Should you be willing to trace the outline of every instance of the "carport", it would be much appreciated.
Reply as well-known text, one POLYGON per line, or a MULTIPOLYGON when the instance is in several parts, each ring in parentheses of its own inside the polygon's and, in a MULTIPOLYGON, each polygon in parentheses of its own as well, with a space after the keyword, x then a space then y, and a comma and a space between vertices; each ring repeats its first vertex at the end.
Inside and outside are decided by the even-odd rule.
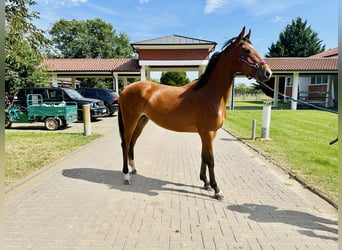
POLYGON ((125 86, 127 83, 127 78, 135 78, 140 76, 140 67, 137 59, 100 59, 78 58, 64 58, 62 59, 47 59, 43 61, 43 67, 46 67, 48 71, 51 75, 52 83, 56 82, 58 78, 71 78, 71 87, 76 89, 76 79, 81 78, 113 78, 113 89, 118 93, 118 81, 120 77, 123 81, 125 86))
POLYGON ((138 59, 101 59, 79 58, 45 59, 43 65, 51 75, 52 81, 56 86, 57 78, 71 78, 71 88, 76 88, 76 78, 113 78, 113 89, 117 92, 119 92, 118 82, 119 78, 123 80, 123 86, 127 85, 127 79, 130 78, 150 79, 152 71, 196 71, 201 75, 209 61, 209 54, 215 49, 216 43, 212 41, 203 40, 176 35, 172 35, 134 43, 130 44, 138 55, 138 59))

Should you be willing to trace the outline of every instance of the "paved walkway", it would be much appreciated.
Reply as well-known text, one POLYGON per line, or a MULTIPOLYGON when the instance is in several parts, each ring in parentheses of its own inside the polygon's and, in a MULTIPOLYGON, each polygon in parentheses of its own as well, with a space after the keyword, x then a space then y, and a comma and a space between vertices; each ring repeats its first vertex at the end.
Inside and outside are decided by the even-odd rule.
MULTIPOLYGON (((337 210, 290 179, 285 174, 225 132, 220 130, 215 141, 216 174, 218 183, 225 196, 224 201, 218 201, 212 198, 213 193, 201 189, 203 183, 199 180, 200 158, 200 140, 198 134, 182 134, 164 130, 149 122, 138 142, 136 150, 136 162, 139 169, 139 175, 133 175, 133 184, 129 186, 123 185, 121 149, 116 117, 106 119, 93 125, 93 132, 100 128, 106 135, 34 174, 6 193, 6 237, 7 249, 135 249, 139 250, 166 249, 215 249, 219 250, 226 249, 337 249, 337 210)), ((82 131, 81 124, 74 124, 72 128, 66 129, 65 132, 82 131)))

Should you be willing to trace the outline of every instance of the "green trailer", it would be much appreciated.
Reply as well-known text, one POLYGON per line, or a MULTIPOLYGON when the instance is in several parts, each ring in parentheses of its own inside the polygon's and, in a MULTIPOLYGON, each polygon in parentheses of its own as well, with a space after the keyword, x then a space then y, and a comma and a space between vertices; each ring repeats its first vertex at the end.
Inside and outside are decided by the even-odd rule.
POLYGON ((65 127, 69 124, 77 121, 77 102, 43 102, 42 95, 38 94, 28 94, 26 100, 26 107, 17 105, 12 105, 5 109, 5 127, 8 128, 14 123, 26 123, 41 122, 45 123, 46 129, 51 130, 55 130, 60 128, 65 127))

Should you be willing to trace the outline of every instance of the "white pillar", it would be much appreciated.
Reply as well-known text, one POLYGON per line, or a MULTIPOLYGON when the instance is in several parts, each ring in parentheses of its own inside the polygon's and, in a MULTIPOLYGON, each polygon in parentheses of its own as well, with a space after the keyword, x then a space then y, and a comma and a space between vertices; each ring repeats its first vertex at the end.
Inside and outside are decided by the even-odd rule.
POLYGON ((124 77, 123 80, 123 87, 125 87, 129 84, 128 83, 127 77, 124 77))
POLYGON ((325 107, 328 107, 333 106, 333 87, 332 76, 330 75, 328 75, 328 79, 326 98, 325 107))
POLYGON ((204 73, 206 66, 207 65, 200 65, 198 69, 198 78, 204 73))
POLYGON ((147 80, 151 80, 151 75, 150 74, 151 70, 150 72, 150 67, 146 67, 146 78, 147 80))
POLYGON ((231 92, 229 98, 229 108, 230 110, 234 110, 235 106, 234 108, 234 99, 235 95, 234 97, 235 89, 235 79, 237 78, 234 78, 233 83, 231 90, 231 92))
POLYGON ((91 121, 90 108, 90 104, 84 104, 83 106, 82 104, 83 110, 83 115, 84 131, 84 135, 87 136, 91 135, 91 121))
POLYGON ((271 112, 272 100, 270 99, 264 99, 263 101, 263 105, 262 122, 261 139, 269 140, 270 139, 269 135, 271 118, 271 112))
POLYGON ((72 89, 76 89, 76 81, 75 77, 72 77, 71 79, 72 85, 72 89))
POLYGON ((117 73, 113 73, 113 89, 117 95, 118 94, 119 94, 118 79, 118 75, 117 73))
POLYGON ((279 76, 276 75, 274 81, 274 90, 273 105, 274 107, 278 107, 278 102, 279 86, 279 76))
POLYGON ((56 78, 54 77, 51 78, 52 86, 53 87, 58 87, 58 82, 56 78))
POLYGON ((145 66, 141 66, 141 72, 140 70, 141 74, 141 80, 146 80, 146 70, 145 66))
MULTIPOLYGON (((293 74, 293 78, 292 93, 292 98, 296 100, 298 99, 298 94, 299 78, 299 74, 298 72, 294 72, 293 74)), ((292 100, 291 103, 291 110, 297 110, 297 102, 292 100)))

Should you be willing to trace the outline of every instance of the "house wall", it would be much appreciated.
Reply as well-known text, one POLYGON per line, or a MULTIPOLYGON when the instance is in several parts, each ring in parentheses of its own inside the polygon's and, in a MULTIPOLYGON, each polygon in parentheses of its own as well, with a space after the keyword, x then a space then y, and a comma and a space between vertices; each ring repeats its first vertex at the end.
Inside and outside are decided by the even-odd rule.
MULTIPOLYGON (((299 86, 298 99, 302 101, 314 102, 323 103, 327 107, 332 107, 336 106, 338 101, 336 97, 337 96, 337 92, 335 89, 337 85, 337 77, 333 75, 331 77, 330 83, 326 84, 311 84, 311 76, 304 76, 299 76, 299 86)), ((287 86, 285 82, 285 95, 292 96, 292 86, 287 86)), ((283 101, 287 101, 285 97, 283 101)))
POLYGON ((143 50, 139 50, 139 60, 208 60, 209 56, 208 49, 145 49, 143 50))
POLYGON ((326 94, 327 88, 327 84, 318 84, 314 85, 309 85, 309 94, 308 99, 312 101, 320 101, 325 102, 327 98, 327 92, 326 94))
POLYGON ((285 95, 288 96, 292 96, 292 86, 287 86, 286 88, 285 95))
POLYGON ((299 77, 299 95, 302 97, 308 97, 309 87, 311 81, 311 77, 299 77))

